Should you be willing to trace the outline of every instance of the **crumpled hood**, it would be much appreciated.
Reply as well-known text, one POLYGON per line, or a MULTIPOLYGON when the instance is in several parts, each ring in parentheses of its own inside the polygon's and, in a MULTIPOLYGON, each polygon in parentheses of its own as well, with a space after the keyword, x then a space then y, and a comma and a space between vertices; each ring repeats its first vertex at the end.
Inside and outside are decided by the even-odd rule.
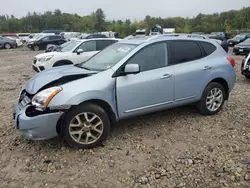
POLYGON ((56 68, 48 69, 38 73, 29 80, 25 85, 23 89, 24 89, 30 94, 36 94, 40 89, 48 84, 49 84, 56 81, 60 81, 60 79, 64 79, 64 83, 66 83, 75 80, 74 76, 78 78, 83 78, 91 75, 97 73, 97 71, 90 71, 85 69, 79 68, 73 65, 65 65, 67 66, 54 67, 56 68))

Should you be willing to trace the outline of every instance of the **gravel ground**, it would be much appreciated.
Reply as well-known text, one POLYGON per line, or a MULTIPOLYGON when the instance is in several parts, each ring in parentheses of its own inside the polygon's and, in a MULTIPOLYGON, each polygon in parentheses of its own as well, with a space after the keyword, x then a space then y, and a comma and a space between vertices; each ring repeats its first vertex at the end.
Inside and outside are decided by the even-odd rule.
POLYGON ((62 188, 70 187, 74 188, 81 187, 93 188, 120 187, 143 187, 152 188, 169 187, 173 188, 214 187, 235 187, 239 188, 250 187, 250 102, 250 83, 240 73, 241 56, 234 57, 237 61, 237 82, 228 102, 220 113, 212 117, 205 117, 201 115, 192 107, 185 107, 153 114, 120 122, 117 126, 113 127, 111 135, 102 147, 91 150, 77 150, 66 147, 59 139, 35 142, 26 140, 15 130, 12 118, 12 106, 16 101, 21 86, 35 73, 31 68, 32 57, 38 53, 20 49, 13 50, 0 50, 0 123, 0 187, 32 187, 36 188, 45 187, 62 188))

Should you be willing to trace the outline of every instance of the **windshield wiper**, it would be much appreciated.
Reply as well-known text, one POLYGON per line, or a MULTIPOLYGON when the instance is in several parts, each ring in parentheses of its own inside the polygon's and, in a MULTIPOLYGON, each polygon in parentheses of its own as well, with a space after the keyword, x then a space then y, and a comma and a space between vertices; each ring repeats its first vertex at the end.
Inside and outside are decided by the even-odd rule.
POLYGON ((81 63, 77 64, 75 64, 76 67, 88 70, 92 70, 81 65, 81 63))

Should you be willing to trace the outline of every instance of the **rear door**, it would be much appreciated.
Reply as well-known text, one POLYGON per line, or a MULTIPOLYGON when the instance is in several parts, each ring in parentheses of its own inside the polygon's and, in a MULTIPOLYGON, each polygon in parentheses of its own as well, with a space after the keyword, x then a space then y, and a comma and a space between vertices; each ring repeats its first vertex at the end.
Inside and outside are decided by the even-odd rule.
POLYGON ((44 38, 40 40, 40 45, 39 43, 40 50, 42 50, 46 49, 47 45, 50 44, 50 38, 51 37, 48 36, 44 37, 44 38))
POLYGON ((175 93, 174 97, 175 105, 180 105, 194 101, 199 99, 204 88, 209 82, 211 72, 213 68, 211 65, 211 59, 205 56, 212 53, 216 50, 216 47, 210 43, 204 42, 200 42, 189 40, 191 41, 183 40, 171 40, 171 49, 173 57, 173 66, 175 74, 175 89, 174 93, 175 93), (201 43, 207 50, 207 55, 200 45, 201 43))
POLYGON ((49 36, 50 40, 49 44, 59 45, 59 42, 61 38, 60 36, 50 36, 50 38, 49 36))

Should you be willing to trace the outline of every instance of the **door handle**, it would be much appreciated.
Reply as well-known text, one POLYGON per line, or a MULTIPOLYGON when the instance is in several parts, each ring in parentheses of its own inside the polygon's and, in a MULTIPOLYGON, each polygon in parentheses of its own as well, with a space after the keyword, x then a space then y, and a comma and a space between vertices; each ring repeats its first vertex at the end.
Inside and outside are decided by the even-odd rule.
POLYGON ((169 74, 165 74, 160 78, 162 79, 166 79, 171 77, 173 75, 169 74))
POLYGON ((203 69, 203 71, 209 70, 213 68, 210 66, 205 66, 203 69))

